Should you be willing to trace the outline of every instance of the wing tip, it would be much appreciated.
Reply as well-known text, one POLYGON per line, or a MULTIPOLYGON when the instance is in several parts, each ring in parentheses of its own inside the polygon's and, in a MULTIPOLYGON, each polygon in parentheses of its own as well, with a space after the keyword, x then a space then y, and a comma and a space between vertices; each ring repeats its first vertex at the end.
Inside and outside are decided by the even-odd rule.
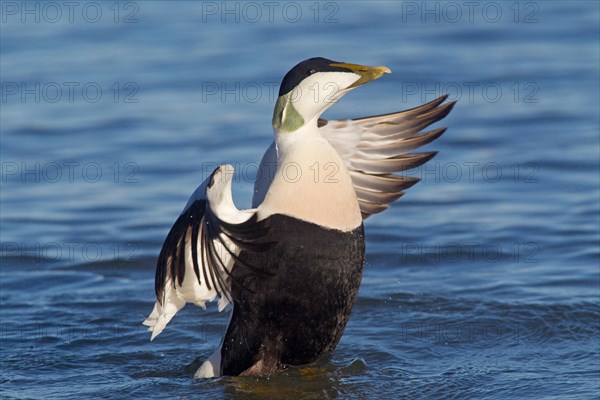
POLYGON ((441 136, 446 132, 448 128, 447 126, 443 126, 424 133, 422 134, 431 134, 431 139, 428 143, 434 140, 435 140, 441 136))

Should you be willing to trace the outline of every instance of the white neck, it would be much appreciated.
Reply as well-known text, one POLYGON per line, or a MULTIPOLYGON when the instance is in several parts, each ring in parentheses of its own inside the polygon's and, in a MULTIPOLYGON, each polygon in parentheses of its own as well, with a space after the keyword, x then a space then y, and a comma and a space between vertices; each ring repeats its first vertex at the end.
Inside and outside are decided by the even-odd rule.
POLYGON ((345 231, 353 230, 362 223, 362 217, 351 178, 345 165, 337 152, 319 133, 315 118, 293 132, 276 132, 276 141, 278 160, 277 170, 263 202, 257 210, 258 219, 263 219, 273 214, 282 214, 290 216, 325 227, 345 231))
POLYGON ((321 136, 319 132, 317 122, 318 116, 306 123, 294 132, 281 132, 275 129, 275 142, 277 151, 278 161, 282 160, 288 150, 293 147, 294 144, 301 140, 304 140, 312 138, 320 138, 321 136))

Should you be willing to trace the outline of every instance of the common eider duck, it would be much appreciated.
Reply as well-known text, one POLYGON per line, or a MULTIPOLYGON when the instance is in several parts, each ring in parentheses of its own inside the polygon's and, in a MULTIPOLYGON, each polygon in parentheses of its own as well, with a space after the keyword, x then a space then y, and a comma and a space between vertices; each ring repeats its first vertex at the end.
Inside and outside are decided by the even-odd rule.
POLYGON ((160 334, 176 313, 189 302, 205 308, 205 303, 218 298, 218 310, 231 309, 230 320, 220 347, 196 370, 195 377, 206 377, 270 374, 286 366, 308 364, 333 351, 342 336, 361 283, 365 257, 365 241, 363 221, 371 215, 383 211, 420 179, 394 173, 418 167, 432 158, 437 152, 410 152, 442 136, 445 126, 422 133, 423 129, 445 117, 453 109, 454 102, 445 102, 447 95, 410 110, 362 118, 328 121, 320 118, 322 113, 348 92, 391 71, 383 66, 372 67, 335 61, 318 57, 300 62, 285 75, 281 84, 272 120, 275 139, 262 158, 255 183, 251 209, 239 210, 233 202, 231 189, 234 167, 222 164, 196 189, 166 237, 157 262, 155 281, 156 302, 153 311, 144 322, 152 333, 151 340, 160 334))

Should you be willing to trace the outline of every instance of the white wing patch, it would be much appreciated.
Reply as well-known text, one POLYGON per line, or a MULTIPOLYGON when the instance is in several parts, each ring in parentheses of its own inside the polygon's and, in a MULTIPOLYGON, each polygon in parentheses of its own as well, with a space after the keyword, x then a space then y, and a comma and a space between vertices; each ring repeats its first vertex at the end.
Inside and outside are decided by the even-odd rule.
POLYGON ((231 302, 230 289, 230 273, 240 249, 240 236, 244 236, 245 225, 251 224, 256 210, 238 210, 233 203, 231 192, 231 182, 233 175, 233 166, 223 165, 215 170, 212 174, 195 192, 167 236, 158 259, 155 282, 155 287, 157 298, 153 311, 144 323, 152 333, 151 340, 160 334, 176 313, 184 307, 186 303, 193 303, 205 309, 206 301, 212 301, 219 295, 218 307, 220 312, 231 302))

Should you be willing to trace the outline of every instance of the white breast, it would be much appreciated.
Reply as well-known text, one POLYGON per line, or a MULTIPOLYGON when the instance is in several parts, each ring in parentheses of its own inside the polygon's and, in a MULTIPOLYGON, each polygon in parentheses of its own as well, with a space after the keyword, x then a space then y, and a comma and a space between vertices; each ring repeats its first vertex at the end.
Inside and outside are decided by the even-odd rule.
POLYGON ((273 214, 284 214, 325 227, 346 231, 353 230, 362 223, 362 219, 357 199, 351 178, 342 160, 326 139, 318 136, 294 141, 285 146, 285 151, 280 152, 276 173, 263 202, 257 209, 257 215, 259 219, 264 219, 273 214))

